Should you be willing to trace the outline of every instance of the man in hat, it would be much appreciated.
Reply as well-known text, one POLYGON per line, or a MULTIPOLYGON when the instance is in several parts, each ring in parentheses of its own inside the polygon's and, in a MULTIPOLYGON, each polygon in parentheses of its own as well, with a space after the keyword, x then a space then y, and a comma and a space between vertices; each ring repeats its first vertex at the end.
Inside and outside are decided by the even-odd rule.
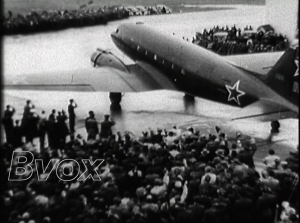
POLYGON ((160 144, 163 140, 162 129, 159 128, 158 127, 157 132, 155 135, 153 131, 151 131, 151 135, 153 144, 157 143, 160 144))
POLYGON ((96 138, 96 136, 99 132, 99 130, 97 122, 95 118, 95 116, 93 111, 89 111, 89 118, 88 116, 85 120, 85 126, 87 133, 87 140, 91 140, 89 139, 95 140, 96 138))
POLYGON ((53 109, 51 114, 48 116, 47 127, 47 132, 48 144, 50 148, 53 148, 57 146, 55 144, 56 140, 56 127, 55 129, 56 123, 55 125, 56 119, 56 111, 57 110, 53 109))
POLYGON ((71 133, 74 133, 75 131, 75 119, 76 117, 75 112, 75 108, 77 108, 77 105, 73 99, 71 99, 69 100, 70 104, 68 106, 69 122, 69 128, 71 133))
POLYGON ((239 161, 247 165, 248 167, 253 168, 255 167, 253 157, 253 153, 250 148, 250 145, 249 144, 245 144, 244 149, 242 150, 238 153, 238 157, 239 161))
POLYGON ((40 117, 39 121, 38 122, 39 137, 40 143, 40 150, 42 151, 44 149, 45 143, 45 139, 47 128, 47 121, 45 111, 42 111, 40 117))
POLYGON ((12 130, 12 144, 14 148, 15 148, 19 147, 23 145, 22 138, 22 130, 19 124, 20 122, 21 121, 17 120, 15 121, 15 125, 12 130))
POLYGON ((21 126, 23 130, 24 133, 28 132, 27 131, 27 122, 30 115, 30 111, 33 107, 32 102, 31 104, 31 100, 27 100, 26 103, 25 107, 24 105, 24 110, 22 119, 21 126))
POLYGON ((5 112, 4 110, 4 114, 2 120, 2 124, 3 124, 6 137, 6 141, 7 143, 11 143, 12 141, 12 137, 13 121, 12 117, 15 112, 15 110, 12 106, 8 105, 7 104, 5 112))
POLYGON ((105 121, 101 122, 101 126, 100 137, 103 138, 108 138, 112 133, 112 129, 111 129, 115 124, 115 123, 111 118, 110 120, 110 115, 104 115, 104 120, 105 121))

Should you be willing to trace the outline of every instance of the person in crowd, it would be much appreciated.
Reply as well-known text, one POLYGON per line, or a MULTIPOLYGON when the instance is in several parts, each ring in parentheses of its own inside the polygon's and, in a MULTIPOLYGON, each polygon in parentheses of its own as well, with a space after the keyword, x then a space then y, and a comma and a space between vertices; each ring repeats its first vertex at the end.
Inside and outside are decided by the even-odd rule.
POLYGON ((280 158, 279 157, 275 155, 275 151, 272 149, 270 149, 268 153, 268 156, 267 156, 262 160, 264 164, 265 164, 267 168, 275 169, 276 167, 276 160, 280 161, 280 158))
POLYGON ((47 129, 47 119, 44 109, 42 112, 41 110, 40 118, 38 123, 39 139, 40 145, 40 149, 42 152, 45 148, 45 140, 47 129))
POLYGON ((52 111, 48 118, 47 125, 47 135, 49 147, 53 149, 56 147, 56 130, 55 126, 56 120, 56 110, 54 109, 52 109, 52 111))
POLYGON ((112 129, 111 129, 115 124, 115 123, 111 118, 110 120, 110 115, 104 115, 104 120, 105 121, 101 122, 101 126, 100 137, 103 138, 108 138, 112 133, 112 129))
POLYGON ((69 102, 70 102, 68 106, 69 122, 69 128, 71 133, 74 133, 75 131, 75 121, 76 117, 75 110, 77 107, 77 103, 72 99, 70 99, 69 102))
POLYGON ((66 141, 66 137, 69 133, 69 131, 68 127, 66 123, 66 121, 68 118, 64 110, 58 112, 56 127, 58 136, 58 143, 62 143, 64 145, 66 141))
POLYGON ((15 112, 15 108, 9 105, 6 106, 6 111, 5 109, 4 114, 1 121, 2 121, 2 125, 4 126, 5 136, 6 134, 6 141, 9 145, 10 144, 12 143, 12 139, 13 121, 13 116, 15 112))
POLYGON ((28 118, 27 116, 26 130, 25 135, 26 143, 29 143, 33 145, 33 139, 38 136, 38 128, 39 116, 33 106, 33 107, 30 111, 28 118))
POLYGON ((34 106, 31 101, 32 100, 28 100, 27 99, 26 104, 24 107, 23 115, 22 119, 21 126, 25 135, 26 131, 27 133, 27 122, 30 115, 30 110, 34 108, 34 106))
POLYGON ((12 144, 13 148, 17 148, 22 146, 23 144, 22 140, 23 134, 22 129, 20 125, 20 121, 19 120, 15 120, 15 124, 12 130, 12 144))
POLYGON ((273 120, 270 125, 271 126, 270 135, 268 137, 267 141, 272 142, 274 135, 277 135, 279 133, 280 123, 279 124, 278 120, 273 120))
POLYGON ((95 140, 97 135, 99 132, 98 124, 93 111, 89 111, 89 118, 88 116, 85 120, 85 126, 87 134, 87 140, 95 140))

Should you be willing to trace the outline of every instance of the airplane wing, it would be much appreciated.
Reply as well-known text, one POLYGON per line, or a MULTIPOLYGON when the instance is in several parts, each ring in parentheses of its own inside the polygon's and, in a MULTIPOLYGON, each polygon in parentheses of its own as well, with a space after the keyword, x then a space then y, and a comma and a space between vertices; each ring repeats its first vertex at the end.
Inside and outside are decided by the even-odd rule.
POLYGON ((271 52, 263 53, 256 53, 248 54, 236 55, 224 56, 224 60, 225 58, 229 63, 246 71, 258 77, 263 79, 270 70, 284 53, 284 51, 280 52, 276 52, 270 53, 271 52))
POLYGON ((3 89, 30 90, 40 90, 63 91, 90 91, 113 92, 138 92, 165 89, 160 82, 158 82, 148 73, 137 65, 127 65, 127 72, 108 67, 94 68, 88 68, 80 70, 68 71, 61 71, 31 74, 25 74, 16 76, 12 75, 5 75, 2 84, 3 89))

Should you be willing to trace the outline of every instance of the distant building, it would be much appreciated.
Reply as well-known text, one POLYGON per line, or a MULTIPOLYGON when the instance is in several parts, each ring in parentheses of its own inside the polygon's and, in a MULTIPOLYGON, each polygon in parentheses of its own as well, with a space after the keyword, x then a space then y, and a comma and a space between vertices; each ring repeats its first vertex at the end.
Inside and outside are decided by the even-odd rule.
POLYGON ((287 36, 288 39, 291 43, 295 39, 296 33, 299 26, 299 19, 298 21, 299 11, 298 9, 299 5, 299 0, 266 0, 266 14, 265 23, 270 25, 275 28, 275 32, 280 33, 287 36))

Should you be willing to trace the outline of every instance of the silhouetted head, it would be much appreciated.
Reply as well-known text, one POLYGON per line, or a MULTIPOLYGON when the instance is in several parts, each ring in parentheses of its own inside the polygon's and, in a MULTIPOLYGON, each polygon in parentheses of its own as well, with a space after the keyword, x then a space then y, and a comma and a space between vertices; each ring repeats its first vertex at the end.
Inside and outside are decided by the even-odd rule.
POLYGON ((270 154, 268 155, 274 155, 275 153, 276 152, 272 149, 270 149, 268 153, 270 154))

